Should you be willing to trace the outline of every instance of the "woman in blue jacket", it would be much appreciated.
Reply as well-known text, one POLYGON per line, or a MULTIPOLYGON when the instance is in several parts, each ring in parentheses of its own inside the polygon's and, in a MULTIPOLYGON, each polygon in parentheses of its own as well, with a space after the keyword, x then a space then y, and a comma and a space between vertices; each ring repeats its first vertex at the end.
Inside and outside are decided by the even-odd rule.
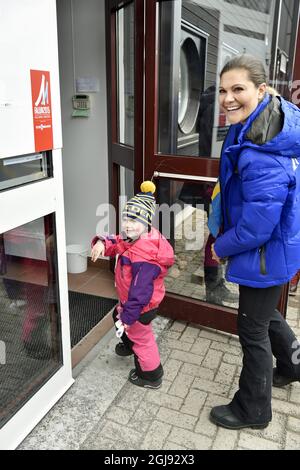
POLYGON ((211 411, 211 420, 218 425, 231 429, 250 427, 265 428, 272 419, 271 401, 272 381, 274 386, 283 386, 300 379, 300 346, 291 329, 276 308, 279 301, 283 285, 293 277, 300 266, 300 110, 292 104, 277 96, 270 94, 263 64, 252 56, 242 55, 234 58, 225 65, 220 76, 219 101, 231 125, 223 146, 220 165, 220 177, 223 229, 212 248, 213 258, 220 263, 222 259, 228 259, 226 280, 239 284, 240 296, 237 322, 239 338, 243 351, 243 366, 237 392, 229 405, 214 407, 211 411), (273 371, 273 354, 276 358, 277 366, 273 371))

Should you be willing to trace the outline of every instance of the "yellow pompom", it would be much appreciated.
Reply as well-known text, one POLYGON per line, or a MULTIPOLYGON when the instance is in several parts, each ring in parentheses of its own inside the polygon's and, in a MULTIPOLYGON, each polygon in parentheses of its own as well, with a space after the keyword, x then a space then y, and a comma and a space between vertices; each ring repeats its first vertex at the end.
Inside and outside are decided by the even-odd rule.
POLYGON ((146 193, 150 192, 150 193, 154 194, 156 190, 156 187, 154 183, 150 181, 145 181, 141 184, 140 188, 142 192, 146 193))

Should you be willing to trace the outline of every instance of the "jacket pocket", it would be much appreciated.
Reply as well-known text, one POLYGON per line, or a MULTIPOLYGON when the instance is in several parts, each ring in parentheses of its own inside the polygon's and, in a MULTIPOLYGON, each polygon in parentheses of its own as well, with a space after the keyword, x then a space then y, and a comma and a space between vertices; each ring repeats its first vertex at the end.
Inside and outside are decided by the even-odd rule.
POLYGON ((260 262, 260 273, 263 275, 267 275, 266 262, 266 256, 265 249, 265 245, 263 245, 263 246, 259 248, 260 262))

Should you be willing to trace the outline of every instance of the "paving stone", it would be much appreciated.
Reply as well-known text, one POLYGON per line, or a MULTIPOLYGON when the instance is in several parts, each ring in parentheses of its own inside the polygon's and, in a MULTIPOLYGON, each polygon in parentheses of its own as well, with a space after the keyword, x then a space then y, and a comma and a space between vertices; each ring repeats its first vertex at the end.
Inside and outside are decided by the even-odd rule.
POLYGON ((294 308, 290 306, 289 305, 288 312, 288 317, 289 325, 291 320, 296 320, 298 319, 299 311, 298 313, 298 308, 294 308))
POLYGON ((147 450, 158 450, 162 449, 166 440, 170 433, 172 426, 169 424, 156 420, 154 420, 147 432, 145 437, 141 445, 140 449, 147 450))
POLYGON ((184 398, 186 397, 194 380, 194 377, 184 374, 179 374, 174 381, 172 385, 169 390, 169 394, 184 398))
POLYGON ((143 401, 132 417, 128 425, 129 426, 135 429, 141 433, 145 433, 153 421, 159 409, 158 405, 148 402, 143 401))
POLYGON ((205 406, 202 411, 199 418, 194 431, 198 433, 204 434, 210 437, 216 436, 215 435, 217 431, 217 426, 210 421, 209 416, 211 409, 211 407, 205 406))
POLYGON ((128 410, 117 406, 116 406, 109 408, 109 409, 105 416, 108 420, 114 421, 120 424, 124 424, 125 425, 127 424, 134 413, 132 410, 128 410))
POLYGON ((167 344, 168 348, 175 349, 183 351, 190 351, 192 344, 184 342, 180 340, 175 340, 166 338, 166 346, 167 344))
POLYGON ((170 357, 174 359, 180 360, 183 362, 199 365, 200 365, 203 359, 203 356, 202 356, 188 352, 180 351, 176 349, 175 349, 171 351, 170 357))
POLYGON ((234 355, 227 353, 225 353, 222 360, 223 360, 223 362, 235 365, 241 365, 242 363, 242 358, 243 357, 234 355))
POLYGON ((164 365, 168 359, 171 353, 172 349, 165 346, 165 344, 159 343, 158 344, 160 357, 162 365, 164 365))
POLYGON ((285 449, 294 450, 299 450, 300 448, 300 434, 295 433, 290 431, 288 431, 286 437, 285 449))
POLYGON ((244 431, 257 437, 262 438, 269 440, 273 440, 281 444, 283 443, 285 434, 286 422, 287 419, 285 415, 273 412, 272 420, 268 426, 268 427, 262 430, 256 430, 248 428, 244 431))
POLYGON ((198 417, 201 409, 206 401, 207 395, 206 393, 199 390, 192 389, 188 394, 180 410, 180 412, 193 415, 198 417))
POLYGON ((223 428, 218 428, 217 432, 212 448, 214 450, 234 450, 236 446, 238 439, 238 431, 225 429, 223 428))
POLYGON ((210 349, 215 349, 221 351, 226 352, 230 354, 240 356, 241 354, 241 348, 227 344, 221 343, 222 342, 213 341, 210 347, 212 348, 210 349))
POLYGON ((217 395, 213 393, 210 393, 207 398, 206 403, 205 401, 205 406, 210 407, 210 409, 215 406, 226 405, 229 403, 229 400, 227 396, 221 395, 217 395))
POLYGON ((181 407, 183 403, 183 398, 182 398, 158 391, 155 393, 151 392, 153 391, 148 391, 145 397, 145 401, 148 402, 161 406, 175 410, 179 410, 181 407))
POLYGON ((98 448, 102 448, 102 444, 103 440, 110 439, 114 441, 118 441, 122 442, 126 444, 126 448, 136 449, 140 448, 141 435, 140 432, 126 426, 111 421, 107 421, 103 423, 98 423, 97 427, 93 431, 89 437, 90 442, 94 441, 98 448))
POLYGON ((219 369, 218 368, 221 362, 223 354, 223 352, 212 349, 210 349, 207 353, 202 363, 202 366, 213 370, 219 369))
POLYGON ((227 395, 227 394, 229 390, 229 386, 226 384, 222 384, 214 382, 200 378, 195 378, 192 387, 195 388, 202 390, 206 392, 214 393, 218 395, 228 396, 227 395))
POLYGON ((158 412, 156 418, 156 419, 164 422, 173 426, 178 426, 178 427, 186 429, 191 430, 193 429, 196 423, 197 419, 196 417, 173 410, 168 409, 163 407, 161 407, 158 412))
POLYGON ((194 377, 200 377, 204 379, 213 380, 214 378, 215 373, 213 370, 192 364, 186 363, 184 363, 181 369, 181 373, 191 375, 194 377))
POLYGON ((203 329, 201 331, 199 336, 210 340, 213 340, 225 343, 228 343, 229 339, 229 336, 221 333, 220 331, 219 333, 210 331, 203 329))
POLYGON ((235 335, 231 335, 230 339, 229 340, 229 344, 236 347, 240 347, 240 344, 239 337, 235 335))
POLYGON ((184 331, 180 339, 185 342, 192 343, 194 343, 199 334, 199 329, 193 328, 195 327, 188 326, 184 331))
POLYGON ((295 327, 294 326, 293 331, 295 335, 299 340, 300 336, 300 324, 298 320, 297 325, 297 327, 295 327))
POLYGON ((228 394, 228 398, 231 400, 232 400, 235 394, 239 388, 239 386, 235 383, 234 382, 231 386, 231 387, 228 394))
POLYGON ((299 405, 276 399, 272 399, 272 406, 273 410, 278 412, 296 417, 300 417, 300 409, 299 405))
POLYGON ((292 417, 288 417, 287 425, 287 429, 289 429, 291 431, 298 433, 300 433, 300 419, 299 419, 292 417))
POLYGON ((199 337, 194 343, 191 348, 190 351, 192 353, 200 356, 204 356, 206 353, 209 347, 210 347, 211 341, 205 338, 201 338, 199 337))
POLYGON ((226 384, 231 385, 237 369, 235 365, 234 365, 222 363, 221 364, 217 373, 214 380, 217 382, 226 384))
MULTIPOLYGON (((163 379, 162 384, 161 388, 160 388, 158 393, 160 392, 167 393, 172 384, 172 382, 166 380, 164 376, 163 379)), ((148 394, 151 391, 147 391, 148 394)))
POLYGON ((164 338, 172 339, 174 340, 178 340, 180 338, 181 334, 180 332, 170 330, 164 333, 164 338))
POLYGON ((300 383, 293 383, 291 386, 291 388, 290 401, 296 403, 300 404, 300 383))
MULTIPOLYGON (((134 411, 136 410, 140 403, 143 399, 145 394, 146 394, 146 389, 132 385, 132 384, 128 383, 124 388, 122 394, 117 397, 117 405, 126 409, 134 411)), ((152 392, 155 393, 155 390, 152 392)))
POLYGON ((183 363, 182 362, 175 359, 169 358, 166 362, 164 366, 164 378, 169 381, 173 382, 177 375, 183 363))
POLYGON ((125 442, 121 440, 115 440, 111 438, 107 438, 102 436, 101 437, 95 440, 94 438, 89 438, 80 446, 80 450, 123 450, 127 448, 128 448, 128 443, 125 442))
POLYGON ((209 437, 196 433, 186 430, 181 429, 177 427, 173 427, 168 440, 173 442, 182 445, 188 449, 193 450, 195 449, 200 450, 206 450, 211 448, 212 441, 209 437))
POLYGON ((289 394, 289 390, 286 387, 282 388, 276 387, 272 387, 272 397, 280 400, 287 401, 288 399, 289 394))
POLYGON ((163 450, 187 450, 187 448, 175 443, 168 441, 164 444, 163 450))
POLYGON ((246 449, 257 450, 279 450, 282 448, 280 444, 276 442, 252 435, 244 431, 242 431, 241 430, 239 438, 238 445, 246 449))
POLYGON ((186 323, 184 322, 175 321, 171 326, 170 329, 170 331, 176 331, 181 333, 185 330, 186 326, 186 323))

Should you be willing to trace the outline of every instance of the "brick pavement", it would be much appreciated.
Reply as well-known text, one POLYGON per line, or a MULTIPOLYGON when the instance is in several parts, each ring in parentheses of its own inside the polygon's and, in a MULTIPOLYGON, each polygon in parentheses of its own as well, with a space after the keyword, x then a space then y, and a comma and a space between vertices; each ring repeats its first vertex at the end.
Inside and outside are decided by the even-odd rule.
MULTIPOLYGON (((156 391, 141 389, 130 384, 126 379, 133 358, 115 358, 113 350, 117 338, 111 337, 104 351, 100 349, 98 354, 80 373, 74 385, 22 444, 19 448, 28 449, 50 448, 75 449, 135 450, 140 449, 148 450, 237 449, 300 449, 300 383, 292 384, 282 389, 273 388, 273 420, 265 430, 251 430, 231 431, 220 428, 209 422, 209 412, 212 406, 228 403, 237 389, 241 365, 241 351, 237 337, 219 332, 180 322, 173 322, 162 319, 159 325, 160 330, 159 345, 165 370, 165 375, 162 388, 156 391)), ((296 333, 300 334, 299 299, 291 298, 288 317, 296 333)))

